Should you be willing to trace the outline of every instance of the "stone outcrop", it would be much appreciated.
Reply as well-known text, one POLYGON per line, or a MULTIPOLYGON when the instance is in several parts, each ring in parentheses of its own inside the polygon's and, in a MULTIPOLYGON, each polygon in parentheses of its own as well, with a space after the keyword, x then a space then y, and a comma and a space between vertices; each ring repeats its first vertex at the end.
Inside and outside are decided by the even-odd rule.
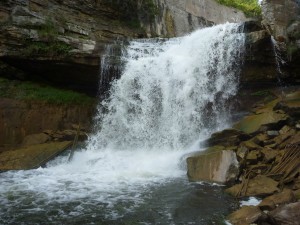
POLYGON ((54 142, 34 145, 17 149, 13 151, 7 151, 0 154, 0 170, 1 172, 9 170, 19 170, 32 169, 37 168, 44 165, 48 161, 52 159, 59 154, 71 146, 72 142, 68 141, 63 142, 54 142))
MULTIPOLYGON (((1 120, 0 127, 0 150, 6 150, 15 148, 23 142, 23 145, 43 143, 49 139, 49 134, 39 134, 47 130, 60 131, 67 130, 74 130, 74 124, 80 124, 80 126, 90 132, 92 125, 91 127, 92 120, 95 110, 95 106, 93 105, 88 106, 84 105, 58 105, 46 103, 31 102, 29 101, 26 102, 18 100, 0 98, 0 116, 1 120), (26 136, 28 137, 24 140, 23 140, 26 136), (27 136, 32 134, 33 136, 27 136)), ((76 134, 76 129, 72 132, 76 134)), ((57 138, 59 140, 59 134, 57 138)))
POLYGON ((300 27, 300 5, 298 0, 287 0, 283 1, 277 0, 262 0, 262 14, 263 18, 262 23, 268 32, 273 36, 274 40, 274 46, 278 51, 278 56, 280 59, 278 59, 279 66, 282 66, 282 72, 281 76, 285 76, 284 72, 288 73, 289 77, 299 79, 299 74, 300 68, 299 64, 300 56, 300 37, 299 33, 300 27), (282 63, 282 58, 286 63, 282 63))
MULTIPOLYGON (((287 88, 285 93, 275 99, 257 104, 252 110, 252 115, 248 115, 237 124, 245 124, 242 126, 235 126, 235 128, 248 133, 248 140, 232 141, 231 136, 227 136, 228 144, 224 138, 223 142, 215 142, 219 145, 209 147, 209 149, 231 149, 236 153, 240 168, 240 174, 235 178, 238 183, 226 189, 226 192, 238 198, 242 198, 246 196, 257 196, 263 199, 259 205, 241 209, 228 216, 228 218, 232 224, 272 224, 298 224, 299 219, 296 210, 298 210, 300 187, 299 183, 300 173, 300 130, 299 121, 300 117, 298 108, 300 100, 299 95, 299 91, 288 93, 287 88), (272 115, 278 113, 284 115, 285 119, 265 122, 247 119, 246 118, 265 115, 267 114, 272 115), (235 143, 237 144, 230 146, 235 143)), ((228 132, 226 129, 225 131, 216 133, 213 137, 217 137, 228 132)))
MULTIPOLYGON (((243 22, 248 20, 242 12, 236 9, 225 6, 219 4, 214 0, 206 0, 202 1, 196 0, 157 0, 158 6, 160 11, 155 21, 154 26, 155 33, 160 36, 171 37, 182 36, 199 28, 210 26, 214 24, 220 24, 228 22, 243 22)), ((147 30, 151 30, 146 27, 147 30)))
POLYGON ((110 44, 115 55, 119 50, 121 44, 113 44, 117 41, 125 41, 130 38, 153 37, 159 36, 166 37, 180 36, 198 28, 226 22, 239 22, 247 20, 242 12, 225 6, 220 5, 213 0, 198 1, 194 0, 183 1, 167 0, 144 0, 142 5, 134 5, 133 1, 83 0, 78 1, 70 0, 28 0, 24 1, 12 0, 0 1, 0 63, 20 69, 24 73, 16 73, 8 69, 0 69, 0 75, 12 78, 42 80, 54 85, 86 92, 95 96, 98 92, 103 93, 110 81, 119 75, 117 67, 119 63, 113 54, 111 58, 112 65, 107 75, 107 80, 98 90, 99 82, 99 69, 103 69, 101 63, 107 55, 106 45, 110 44))
MULTIPOLYGON (((140 28, 136 28, 120 21, 119 18, 123 18, 122 12, 117 12, 105 1, 83 0, 79 1, 67 0, 62 1, 50 0, 30 0, 24 1, 11 0, 0 2, 0 56, 2 61, 24 71, 23 79, 35 79, 51 82, 57 86, 60 85, 93 94, 97 93, 98 89, 98 76, 100 65, 100 55, 103 55, 105 51, 105 45, 119 39, 125 39, 128 37, 137 37, 144 34, 140 28)), ((3 76, 14 76, 14 74, 0 74, 3 76)))

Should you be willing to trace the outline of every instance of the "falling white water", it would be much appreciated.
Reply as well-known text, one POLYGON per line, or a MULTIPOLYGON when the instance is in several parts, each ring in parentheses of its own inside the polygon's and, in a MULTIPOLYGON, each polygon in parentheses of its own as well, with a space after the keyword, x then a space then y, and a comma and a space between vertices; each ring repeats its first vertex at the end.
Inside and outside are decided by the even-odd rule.
MULTIPOLYGON (((1 173, 0 196, 0 211, 0 223, 11 224, 20 224, 21 219, 44 212, 49 224, 62 224, 61 219, 89 215, 90 221, 100 213, 101 220, 111 218, 116 219, 136 210, 143 202, 156 197, 152 196, 158 186, 162 188, 170 182, 185 180, 184 157, 188 148, 201 138, 205 138, 211 131, 225 127, 229 117, 226 101, 236 94, 238 83, 238 74, 244 46, 244 35, 238 31, 239 24, 225 24, 197 31, 185 37, 165 41, 153 40, 132 41, 122 56, 126 63, 121 79, 113 81, 109 98, 98 107, 106 114, 99 114, 100 119, 95 126, 100 129, 89 140, 87 148, 77 152, 70 163, 65 156, 48 163, 47 168, 35 170, 1 173), (61 208, 67 203, 67 209, 61 208)), ((172 214, 161 199, 161 206, 158 211, 160 216, 172 214)), ((165 196, 177 190, 171 184, 165 196)), ((181 182, 182 188, 179 192, 184 193, 187 183, 181 182)), ((167 222, 162 222, 157 224, 172 224, 168 215, 167 222)))
POLYGON ((89 148, 99 149, 108 147, 115 149, 144 149, 155 148, 180 149, 185 148, 212 130, 226 126, 229 112, 226 107, 226 101, 236 94, 238 82, 238 73, 244 44, 244 35, 237 32, 240 27, 236 24, 226 24, 196 31, 190 35, 183 38, 174 39, 164 42, 156 40, 132 41, 123 56, 127 62, 121 78, 112 83, 109 99, 101 104, 107 111, 100 122, 102 127, 91 139, 89 148))

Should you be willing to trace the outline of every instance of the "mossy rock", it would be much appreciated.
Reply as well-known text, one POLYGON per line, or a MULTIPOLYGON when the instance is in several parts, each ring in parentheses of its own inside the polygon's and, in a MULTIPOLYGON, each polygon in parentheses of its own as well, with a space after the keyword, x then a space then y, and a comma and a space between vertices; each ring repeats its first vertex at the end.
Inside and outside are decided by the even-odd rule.
POLYGON ((251 115, 247 116, 241 120, 241 121, 234 125, 234 128, 242 131, 248 134, 252 134, 258 132, 263 125, 268 126, 275 125, 279 123, 280 122, 285 121, 289 118, 288 117, 287 115, 283 113, 279 113, 272 111, 268 112, 266 112, 256 115, 251 115))
POLYGON ((24 170, 37 168, 43 165, 47 162, 55 157, 71 146, 72 142, 70 141, 63 142, 53 142, 41 144, 34 145, 22 148, 12 151, 7 151, 0 154, 0 171, 17 170, 24 170))

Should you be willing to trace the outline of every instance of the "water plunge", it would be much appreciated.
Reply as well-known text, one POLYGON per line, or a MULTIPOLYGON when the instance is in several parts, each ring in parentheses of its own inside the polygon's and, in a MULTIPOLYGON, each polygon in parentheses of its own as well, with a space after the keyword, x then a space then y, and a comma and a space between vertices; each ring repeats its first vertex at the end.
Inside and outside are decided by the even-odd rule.
POLYGON ((140 40, 131 42, 121 57, 126 62, 121 78, 113 82, 110 91, 110 97, 99 105, 100 113, 97 117, 97 132, 90 137, 86 148, 77 152, 69 164, 66 156, 62 156, 47 164, 47 168, 27 171, 0 173, 1 182, 0 197, 0 223, 9 224, 19 223, 34 224, 42 222, 50 224, 81 224, 123 224, 207 224, 215 213, 226 213, 229 207, 225 196, 220 195, 220 187, 213 188, 196 184, 189 184, 185 176, 184 156, 198 140, 206 138, 211 132, 226 127, 229 120, 229 111, 226 102, 235 95, 238 87, 238 76, 244 45, 244 35, 238 31, 240 26, 236 24, 226 24, 199 30, 185 37, 162 41, 156 40, 140 40))

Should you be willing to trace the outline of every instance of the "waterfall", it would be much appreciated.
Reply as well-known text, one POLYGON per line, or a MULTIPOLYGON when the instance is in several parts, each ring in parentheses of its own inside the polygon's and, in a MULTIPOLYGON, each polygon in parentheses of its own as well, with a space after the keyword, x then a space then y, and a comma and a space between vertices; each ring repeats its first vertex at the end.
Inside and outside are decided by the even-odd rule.
POLYGON ((231 97, 235 95, 238 87, 238 76, 244 45, 244 35, 238 31, 240 26, 236 24, 225 24, 197 31, 185 37, 167 40, 140 40, 132 41, 121 57, 126 63, 121 78, 111 83, 110 97, 101 104, 101 113, 106 112, 99 121, 101 129, 91 138, 89 148, 99 149, 103 148, 122 149, 151 149, 156 148, 179 149, 185 148, 198 139, 213 131, 226 126, 228 119, 229 110, 226 104, 231 97))
POLYGON ((286 64, 286 62, 283 58, 281 54, 280 47, 279 45, 273 36, 271 36, 271 40, 273 49, 274 57, 276 65, 277 75, 277 80, 279 87, 281 91, 282 96, 285 96, 284 90, 285 86, 283 81, 282 80, 283 76, 284 78, 284 74, 281 69, 281 66, 286 64))
MULTIPOLYGON (((96 132, 89 138, 86 148, 76 151, 70 163, 67 156, 61 156, 47 164, 46 168, 24 171, 12 171, 0 174, 1 183, 0 194, 0 224, 184 224, 219 224, 230 205, 220 190, 212 186, 204 186, 202 190, 187 181, 185 166, 185 155, 191 150, 190 146, 199 139, 207 137, 211 132, 225 127, 229 120, 230 110, 227 103, 236 94, 238 87, 238 75, 244 47, 244 34, 239 31, 239 24, 224 24, 196 31, 185 37, 167 40, 133 40, 123 52, 120 60, 124 62, 122 76, 111 83, 109 98, 101 102, 95 125, 96 132), (216 217, 217 213, 221 218, 216 217)), ((107 82, 106 71, 102 71, 102 82, 107 82)), ((110 61, 110 49, 108 49, 108 57, 102 63, 110 61)), ((108 65, 103 65, 102 68, 113 69, 108 65)))

